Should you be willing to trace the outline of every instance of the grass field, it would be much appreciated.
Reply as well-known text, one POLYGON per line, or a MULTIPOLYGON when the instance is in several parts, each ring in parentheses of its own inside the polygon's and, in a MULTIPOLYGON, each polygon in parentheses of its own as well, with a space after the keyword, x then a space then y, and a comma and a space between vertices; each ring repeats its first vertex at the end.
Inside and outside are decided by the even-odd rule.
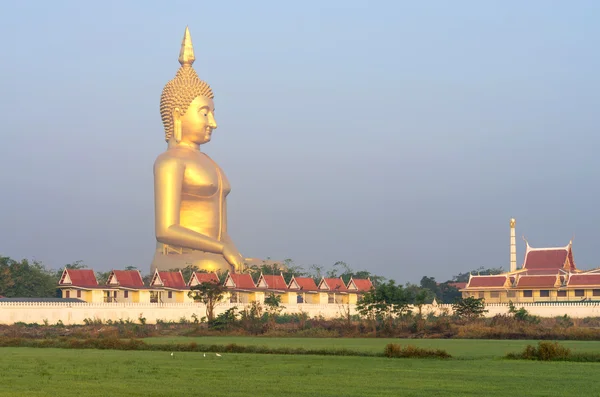
MULTIPOLYGON (((495 396, 518 395, 536 396, 599 395, 600 380, 597 376, 600 364, 591 363, 515 361, 500 359, 505 352, 519 350, 528 341, 450 340, 409 340, 416 346, 445 348, 458 359, 448 360, 414 359, 391 359, 375 357, 352 357, 239 354, 223 354, 221 358, 211 354, 176 352, 172 358, 170 352, 12 348, 0 348, 0 396, 54 396, 58 395, 111 396, 172 396, 184 394, 214 396, 442 396, 495 396)), ((160 343, 193 341, 204 344, 220 344, 231 343, 276 346, 309 347, 332 347, 381 350, 391 340, 373 339, 319 339, 204 337, 200 338, 157 338, 149 341, 160 343)), ((563 344, 580 351, 600 351, 600 342, 570 342, 563 344)))
MULTIPOLYGON (((463 359, 498 358, 503 357, 508 353, 522 350, 528 344, 537 344, 537 341, 517 340, 484 340, 462 339, 430 339, 366 338, 290 338, 244 337, 220 336, 216 337, 160 337, 143 339, 147 343, 187 343, 194 342, 205 345, 215 344, 219 345, 233 343, 240 345, 250 345, 274 347, 300 347, 308 349, 323 348, 345 348, 350 350, 376 352, 383 352, 385 345, 389 343, 409 344, 419 347, 439 349, 444 349, 454 357, 463 359)), ((571 348, 573 352, 593 352, 600 353, 600 341, 560 341, 561 345, 571 348)))

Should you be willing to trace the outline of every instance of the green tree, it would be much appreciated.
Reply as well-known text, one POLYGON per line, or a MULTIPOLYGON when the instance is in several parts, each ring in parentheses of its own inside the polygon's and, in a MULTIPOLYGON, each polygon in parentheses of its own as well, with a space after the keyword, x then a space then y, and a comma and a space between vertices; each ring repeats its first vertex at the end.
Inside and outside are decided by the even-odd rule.
POLYGON ((14 260, 8 257, 0 257, 0 295, 7 297, 53 297, 57 296, 57 281, 55 272, 45 268, 42 263, 35 261, 30 262, 26 258, 19 261, 14 260))
POLYGON ((401 286, 396 284, 394 280, 390 280, 386 283, 382 283, 370 291, 362 295, 357 305, 357 310, 360 315, 374 322, 381 321, 384 326, 390 327, 395 319, 411 313, 409 305, 410 301, 410 293, 401 286))
POLYGON ((439 299, 439 303, 449 304, 454 303, 457 299, 461 298, 462 294, 454 285, 450 285, 450 282, 444 282, 439 285, 441 293, 441 299, 439 299))
POLYGON ((222 300, 225 292, 225 287, 219 283, 211 282, 204 282, 191 287, 188 296, 196 301, 200 301, 206 305, 206 312, 209 323, 215 319, 214 313, 214 309, 218 303, 222 300))
POLYGON ((472 319, 482 317, 488 310, 485 309, 485 303, 483 298, 468 297, 459 299, 452 305, 455 315, 461 318, 472 319))
POLYGON ((281 304, 281 296, 273 294, 271 291, 266 298, 265 296, 264 302, 269 319, 270 324, 274 324, 276 316, 285 308, 281 304))

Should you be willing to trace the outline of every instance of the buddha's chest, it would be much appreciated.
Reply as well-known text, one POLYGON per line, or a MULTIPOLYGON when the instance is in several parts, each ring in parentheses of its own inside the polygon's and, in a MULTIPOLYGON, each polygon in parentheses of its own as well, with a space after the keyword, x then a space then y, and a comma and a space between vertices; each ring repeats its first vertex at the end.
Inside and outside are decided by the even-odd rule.
POLYGON ((184 174, 182 189, 182 193, 190 198, 196 197, 199 198, 207 198, 219 194, 219 191, 222 187, 224 196, 230 192, 230 185, 225 175, 218 165, 206 156, 199 156, 195 161, 187 163, 184 174))

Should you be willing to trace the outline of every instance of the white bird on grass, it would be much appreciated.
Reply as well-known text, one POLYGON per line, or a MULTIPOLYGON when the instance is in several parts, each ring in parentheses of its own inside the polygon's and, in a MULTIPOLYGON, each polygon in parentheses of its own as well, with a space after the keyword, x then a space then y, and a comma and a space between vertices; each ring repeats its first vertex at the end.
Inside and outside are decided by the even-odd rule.
POLYGON ((174 357, 174 353, 172 351, 171 356, 172 357, 174 357))
POLYGON ((206 353, 204 353, 204 357, 206 357, 206 353))
POLYGON ((218 357, 220 357, 222 356, 218 353, 216 353, 217 358, 218 357))

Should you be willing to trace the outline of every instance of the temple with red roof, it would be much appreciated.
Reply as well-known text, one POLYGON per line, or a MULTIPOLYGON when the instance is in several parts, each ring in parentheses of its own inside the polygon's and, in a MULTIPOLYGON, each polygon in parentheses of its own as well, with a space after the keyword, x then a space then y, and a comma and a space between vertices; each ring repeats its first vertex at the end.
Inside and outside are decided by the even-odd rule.
POLYGON ((151 294, 151 298, 150 302, 159 303, 182 303, 188 301, 188 294, 190 290, 188 286, 185 282, 181 271, 160 271, 156 270, 150 283, 151 294))
POLYGON ((228 291, 226 298, 231 303, 248 303, 254 301, 264 301, 264 291, 258 291, 258 290, 250 274, 244 273, 233 273, 229 272, 223 284, 228 291))
POLYGON ((349 303, 348 289, 341 277, 337 278, 327 278, 323 277, 318 286, 319 291, 321 296, 320 303, 323 304, 327 303, 330 304, 345 304, 349 303))
POLYGON ((288 289, 296 292, 296 303, 319 303, 319 297, 318 288, 315 282, 312 278, 308 277, 297 277, 293 276, 288 284, 288 289))
POLYGON ((288 287, 288 283, 286 283, 283 274, 275 275, 266 275, 261 273, 256 285, 258 289, 262 289, 268 294, 273 294, 278 297, 282 303, 286 304, 293 303, 297 303, 297 295, 296 291, 290 290, 288 287))
POLYGON ((105 290, 105 302, 130 302, 137 303, 146 301, 146 295, 149 296, 150 292, 144 284, 141 274, 139 270, 112 270, 110 273, 106 282, 106 287, 110 287, 110 289, 105 290))
POLYGON ((103 302, 103 288, 99 285, 93 270, 89 269, 73 269, 65 268, 58 283, 58 287, 61 291, 62 298, 77 298, 87 302, 103 302))
POLYGON ((370 279, 351 278, 346 285, 342 278, 322 278, 318 284, 310 277, 292 277, 288 283, 282 274, 260 274, 256 283, 249 273, 228 273, 222 284, 217 273, 193 272, 186 284, 182 271, 155 271, 148 286, 144 284, 144 279, 138 270, 111 270, 105 284, 99 284, 93 269, 71 269, 65 268, 57 285, 62 291, 62 298, 80 299, 87 303, 194 303, 192 287, 207 282, 221 284, 225 289, 225 293, 222 302, 245 304, 255 302, 264 303, 266 295, 273 294, 280 298, 281 303, 286 305, 307 304, 356 304, 361 295, 371 290, 373 285, 370 279))
POLYGON ((355 279, 352 276, 347 285, 347 290, 350 292, 355 292, 355 294, 349 294, 349 303, 355 304, 358 300, 362 294, 370 291, 374 287, 370 279, 371 278, 363 279, 355 279))
POLYGON ((467 284, 461 291, 464 297, 484 298, 487 303, 530 302, 552 302, 600 300, 600 270, 582 271, 576 267, 573 254, 572 241, 564 247, 532 248, 526 241, 526 251, 522 267, 514 271, 498 275, 471 275, 467 284))

